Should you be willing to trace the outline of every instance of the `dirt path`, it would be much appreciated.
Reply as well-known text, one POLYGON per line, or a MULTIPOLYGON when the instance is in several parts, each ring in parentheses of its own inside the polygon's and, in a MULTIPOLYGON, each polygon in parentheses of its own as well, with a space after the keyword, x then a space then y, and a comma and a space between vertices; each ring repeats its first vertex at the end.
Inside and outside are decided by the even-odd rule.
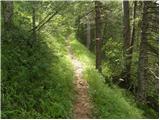
POLYGON ((88 92, 88 84, 86 80, 84 80, 82 75, 83 69, 83 64, 79 61, 77 60, 73 54, 70 46, 68 44, 68 52, 70 57, 72 61, 72 63, 74 67, 75 77, 74 84, 75 88, 74 88, 76 92, 76 99, 74 103, 73 112, 74 113, 73 118, 76 119, 87 119, 91 118, 91 106, 89 97, 88 92))

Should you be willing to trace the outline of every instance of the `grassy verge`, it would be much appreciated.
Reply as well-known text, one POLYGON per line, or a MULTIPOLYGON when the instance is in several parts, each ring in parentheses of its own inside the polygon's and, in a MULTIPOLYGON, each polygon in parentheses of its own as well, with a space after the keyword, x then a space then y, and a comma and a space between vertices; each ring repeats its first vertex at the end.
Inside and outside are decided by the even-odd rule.
POLYGON ((85 66, 84 77, 88 82, 90 87, 89 88, 89 92, 94 106, 93 113, 93 117, 96 118, 144 118, 143 111, 141 110, 137 107, 133 98, 133 96, 129 95, 126 91, 121 89, 114 85, 111 87, 106 84, 105 83, 104 77, 96 70, 94 66, 95 56, 88 51, 85 47, 73 38, 73 39, 71 42, 72 49, 75 55, 85 66))
MULTIPOLYGON (((72 66, 67 56, 67 52, 65 46, 64 38, 58 35, 53 37, 49 34, 41 36, 37 41, 33 48, 30 48, 27 42, 29 38, 24 38, 22 34, 15 38, 14 36, 12 37, 8 36, 2 37, 3 41, 2 48, 2 94, 1 101, 2 113, 1 111, 2 118, 72 118, 72 114, 73 90, 73 86, 72 82, 73 78, 73 71, 72 66)), ((18 29, 17 34, 20 34, 18 29)), ((13 32, 16 34, 16 31, 13 32)))
POLYGON ((104 78, 96 70, 92 68, 88 68, 85 72, 85 79, 87 79, 89 83, 90 87, 90 93, 92 97, 93 104, 95 105, 94 113, 95 118, 104 118, 115 119, 129 118, 127 119, 136 118, 144 118, 143 115, 143 111, 137 108, 134 101, 129 97, 131 96, 126 96, 125 91, 115 86, 111 87, 113 88, 110 87, 106 84, 104 84, 104 78))

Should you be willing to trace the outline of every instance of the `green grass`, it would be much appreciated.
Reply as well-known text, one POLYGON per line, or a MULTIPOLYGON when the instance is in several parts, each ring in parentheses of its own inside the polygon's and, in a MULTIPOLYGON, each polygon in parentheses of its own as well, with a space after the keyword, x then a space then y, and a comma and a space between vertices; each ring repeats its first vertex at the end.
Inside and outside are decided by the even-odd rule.
POLYGON ((93 104, 95 105, 94 113, 93 113, 96 118, 106 118, 113 119, 132 118, 144 118, 143 115, 143 111, 137 108, 133 100, 132 102, 131 99, 125 95, 125 92, 119 88, 115 86, 111 87, 113 88, 110 87, 106 84, 104 84, 105 81, 102 75, 97 72, 98 71, 93 68, 87 68, 85 72, 85 79, 87 79, 90 86, 90 90, 89 90, 92 97, 93 104))
POLYGON ((73 72, 73 67, 70 62, 67 56, 67 52, 65 48, 65 42, 63 37, 58 35, 54 36, 54 37, 49 34, 45 34, 38 38, 36 45, 31 49, 26 42, 29 38, 25 39, 21 36, 12 39, 11 37, 1 37, 4 41, 2 45, 2 98, 1 96, 2 102, 2 113, 1 111, 2 118, 72 118, 72 103, 74 98, 74 94, 72 81, 74 77, 73 72))
POLYGON ((71 46, 74 53, 74 54, 77 58, 78 59, 86 66, 93 66, 95 63, 95 56, 88 51, 86 47, 79 42, 72 36, 71 35, 70 42, 71 46))
POLYGON ((71 39, 74 39, 70 42, 72 47, 73 52, 78 59, 85 65, 84 78, 88 81, 89 85, 89 91, 94 108, 93 111, 93 118, 116 118, 145 118, 143 114, 143 111, 137 107, 132 95, 131 95, 125 91, 114 85, 111 87, 106 84, 105 85, 105 80, 103 76, 95 69, 95 56, 91 53, 81 44, 74 38, 71 39))

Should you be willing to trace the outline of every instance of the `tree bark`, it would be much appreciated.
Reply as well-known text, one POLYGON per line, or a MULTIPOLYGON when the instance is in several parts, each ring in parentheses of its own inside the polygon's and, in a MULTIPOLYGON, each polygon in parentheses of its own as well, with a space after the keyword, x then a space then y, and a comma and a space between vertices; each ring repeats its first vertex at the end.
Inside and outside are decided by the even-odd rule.
MULTIPOLYGON (((130 43, 128 53, 128 59, 127 59, 129 63, 128 64, 126 67, 129 66, 129 68, 125 70, 129 70, 128 73, 129 71, 128 75, 129 74, 126 79, 132 80, 131 79, 131 74, 130 76, 131 72, 132 60, 133 49, 134 47, 135 36, 136 38, 135 34, 135 30, 136 28, 135 24, 136 14, 137 1, 133 1, 133 6, 134 4, 133 8, 133 12, 132 15, 133 13, 132 20, 133 20, 131 34, 130 43)), ((130 85, 130 81, 129 80, 127 84, 129 85, 129 89, 132 89, 132 85, 130 85)))
POLYGON ((32 32, 33 36, 33 40, 36 41, 36 19, 35 8, 34 4, 35 5, 33 1, 33 3, 32 6, 33 4, 32 9, 32 24, 33 34, 32 32))
POLYGON ((132 30, 131 41, 130 45, 131 47, 130 52, 130 56, 131 58, 130 59, 132 60, 132 56, 134 43, 135 39, 135 27, 136 29, 135 23, 136 13, 137 1, 132 1, 134 2, 133 13, 133 19, 132 30))
POLYGON ((96 31, 96 69, 98 69, 101 73, 101 38, 102 40, 101 33, 101 13, 100 9, 101 5, 101 2, 97 1, 95 1, 95 10, 96 16, 95 17, 96 31))
POLYGON ((131 39, 130 22, 129 7, 129 1, 123 1, 123 9, 124 15, 123 19, 124 29, 123 33, 124 41, 124 59, 125 63, 123 73, 122 71, 122 76, 124 80, 125 86, 128 88, 129 87, 130 79, 131 61, 130 53, 131 45, 131 39))
POLYGON ((141 35, 140 50, 139 60, 138 71, 138 91, 137 96, 139 101, 145 101, 146 99, 146 94, 147 78, 147 72, 148 62, 147 47, 147 37, 145 33, 146 33, 147 29, 147 24, 148 20, 146 12, 147 12, 147 5, 148 1, 144 1, 143 4, 144 2, 143 11, 142 24, 141 28, 142 32, 141 35))
POLYGON ((3 6, 3 12, 4 22, 4 26, 6 30, 9 30, 12 26, 13 20, 12 22, 13 14, 13 1, 4 1, 2 2, 3 6))

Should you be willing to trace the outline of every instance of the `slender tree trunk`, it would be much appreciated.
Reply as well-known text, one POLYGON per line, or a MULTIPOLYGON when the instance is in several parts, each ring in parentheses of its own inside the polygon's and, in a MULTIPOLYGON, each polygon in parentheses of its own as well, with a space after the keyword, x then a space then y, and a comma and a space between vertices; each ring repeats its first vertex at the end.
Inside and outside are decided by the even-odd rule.
MULTIPOLYGON (((129 52, 129 59, 128 57, 129 61, 130 70, 131 72, 132 58, 133 50, 134 46, 135 36, 136 38, 135 33, 136 26, 135 25, 136 13, 137 1, 133 1, 133 6, 134 4, 133 9, 133 15, 132 20, 133 20, 131 34, 131 38, 129 52)), ((135 89, 132 87, 134 87, 133 83, 132 86, 131 84, 129 89, 133 89, 131 88, 135 89)), ((128 76, 130 77, 130 75, 128 76)), ((132 78, 128 78, 130 79, 132 78)), ((129 84, 130 84, 130 83, 129 82, 129 84)), ((135 93, 135 92, 134 91, 134 93, 135 93)))
POLYGON ((95 9, 96 15, 95 19, 96 29, 96 69, 98 69, 101 73, 101 38, 102 40, 101 35, 101 13, 100 12, 101 2, 97 1, 95 1, 95 9))
POLYGON ((134 2, 133 13, 133 21, 132 30, 131 41, 130 46, 131 46, 130 50, 130 54, 129 52, 131 58, 130 58, 132 61, 132 56, 134 43, 135 39, 135 27, 136 29, 135 23, 136 13, 137 1, 132 1, 134 2))
POLYGON ((6 30, 9 30, 12 26, 13 20, 12 22, 13 12, 13 1, 4 1, 2 2, 3 8, 3 12, 4 22, 4 26, 6 30))
POLYGON ((147 29, 148 20, 147 15, 147 5, 148 1, 144 1, 143 4, 144 2, 143 10, 142 25, 141 27, 142 31, 141 36, 140 51, 139 59, 138 74, 138 91, 137 96, 139 101, 145 101, 146 99, 146 94, 147 78, 147 72, 148 62, 147 47, 147 37, 145 33, 146 33, 147 29))
POLYGON ((36 17, 35 10, 35 6, 33 5, 35 5, 33 1, 33 3, 32 6, 33 4, 32 9, 32 24, 33 34, 32 32, 33 36, 33 40, 36 41, 36 20, 35 15, 36 17))
POLYGON ((87 48, 90 49, 91 38, 89 37, 91 37, 90 33, 91 35, 90 28, 90 21, 88 21, 87 24, 87 48))
MULTIPOLYGON (((133 6, 134 4, 133 9, 133 16, 132 21, 133 19, 132 28, 131 39, 131 43, 130 56, 132 58, 130 58, 132 61, 133 52, 134 46, 135 48, 134 42, 135 44, 135 39, 137 39, 136 36, 136 31, 135 33, 136 27, 135 23, 136 15, 137 5, 137 1, 133 1, 133 6)), ((133 89, 133 93, 136 94, 136 93, 135 90, 136 92, 135 86, 136 85, 132 85, 133 89)), ((131 64, 132 64, 132 63, 131 62, 131 64)))
POLYGON ((127 87, 129 87, 130 74, 131 66, 131 62, 130 51, 129 53, 130 49, 131 38, 130 34, 131 36, 130 29, 130 24, 129 9, 129 1, 123 1, 123 8, 124 16, 123 20, 124 26, 124 32, 123 30, 124 34, 123 32, 124 40, 124 58, 125 62, 124 69, 122 73, 122 77, 123 77, 125 83, 125 87, 129 88, 127 87))

